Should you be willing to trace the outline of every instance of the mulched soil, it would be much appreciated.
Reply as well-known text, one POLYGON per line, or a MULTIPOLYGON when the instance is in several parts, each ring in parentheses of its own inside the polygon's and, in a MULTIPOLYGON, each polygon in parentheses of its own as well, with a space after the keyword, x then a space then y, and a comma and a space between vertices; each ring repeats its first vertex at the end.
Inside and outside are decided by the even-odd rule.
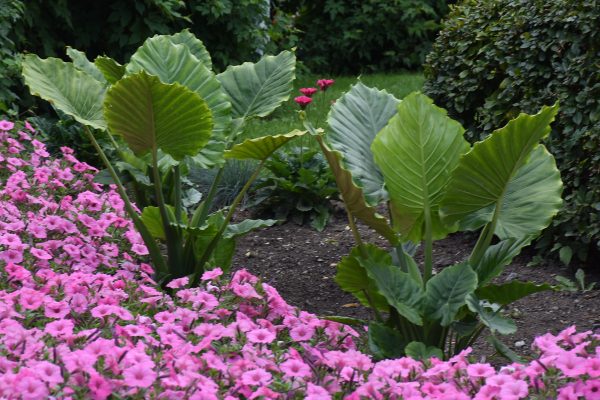
MULTIPOLYGON (((321 316, 341 315, 366 319, 371 318, 371 312, 357 303, 353 296, 342 291, 335 283, 336 264, 341 258, 349 253, 354 244, 353 238, 343 215, 334 215, 324 232, 317 232, 309 227, 288 223, 254 232, 239 240, 233 264, 236 268, 245 268, 276 288, 289 303, 321 316)), ((516 322, 519 330, 514 334, 502 337, 503 342, 519 354, 530 355, 530 346, 534 337, 549 332, 555 333, 574 323, 579 330, 600 329, 600 282, 593 291, 585 292, 543 292, 532 295, 513 304, 508 310, 516 322)), ((561 275, 573 279, 573 271, 557 261, 549 260, 535 266, 529 266, 533 253, 527 250, 508 267, 497 280, 501 281, 515 279, 529 281, 555 283, 554 276, 561 275)), ((463 260, 468 256, 476 239, 472 234, 455 234, 434 244, 434 270, 463 260)), ((386 242, 362 225, 360 230, 365 242, 385 246, 386 242)), ((493 351, 483 335, 475 346, 475 354, 479 356, 491 355, 493 351)), ((586 281, 600 281, 600 267, 586 270, 586 281)), ((416 256, 421 261, 421 254, 416 256)))

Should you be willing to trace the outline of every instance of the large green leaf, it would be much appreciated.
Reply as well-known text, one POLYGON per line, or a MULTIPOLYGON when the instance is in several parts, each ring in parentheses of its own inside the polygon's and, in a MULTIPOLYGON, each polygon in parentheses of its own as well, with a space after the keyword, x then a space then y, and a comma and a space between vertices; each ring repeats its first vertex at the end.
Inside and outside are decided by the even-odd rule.
POLYGON ((552 286, 547 284, 537 284, 533 282, 511 281, 512 282, 501 284, 490 284, 479 288, 476 292, 477 296, 490 302, 502 305, 507 305, 529 295, 539 292, 556 289, 552 286))
POLYGON ((431 231, 434 239, 444 238, 452 229, 442 223, 439 216, 439 204, 445 193, 449 178, 452 171, 458 163, 460 155, 468 151, 469 145, 463 137, 464 130, 460 124, 447 116, 446 111, 434 105, 431 99, 419 93, 411 93, 398 106, 398 114, 391 119, 389 123, 376 137, 371 146, 375 161, 382 171, 390 199, 394 227, 399 230, 404 239, 419 242, 424 239, 427 218, 431 221, 431 231))
POLYGON ((392 260, 390 256, 387 260, 382 256, 377 259, 371 258, 359 258, 359 262, 363 268, 367 271, 368 276, 374 281, 380 293, 386 298, 388 303, 396 309, 398 313, 414 324, 419 325, 423 325, 423 321, 421 315, 421 308, 424 296, 423 290, 412 278, 408 273, 401 271, 399 267, 391 265, 392 260))
POLYGON ((295 55, 289 51, 284 51, 276 56, 265 56, 256 64, 248 62, 238 66, 230 66, 222 73, 217 76, 230 99, 234 118, 243 118, 255 116, 262 117, 267 116, 288 99, 293 86, 293 81, 295 77, 295 55))
POLYGON ((200 40, 187 29, 180 32, 173 35, 167 36, 172 43, 176 44, 180 44, 186 46, 193 56, 200 60, 207 69, 212 69, 212 63, 211 58, 209 53, 205 47, 202 41, 200 40))
POLYGON ((264 227, 268 227, 272 226, 279 221, 272 219, 262 220, 246 219, 239 223, 235 224, 229 223, 223 235, 223 238, 235 238, 246 234, 254 230, 259 229, 264 227))
MULTIPOLYGON (((352 294, 364 305, 370 307, 369 299, 378 310, 388 311, 389 306, 387 300, 379 292, 376 283, 368 275, 364 267, 362 267, 360 261, 363 258, 360 247, 354 247, 348 256, 343 257, 338 265, 335 280, 341 289, 352 294)), ((373 245, 366 245, 362 247, 362 251, 368 258, 385 263, 391 261, 391 257, 382 249, 380 249, 373 245)))
POLYGON ((444 268, 441 272, 431 278, 426 285, 426 313, 427 319, 434 320, 441 320, 441 326, 449 326, 453 321, 459 309, 465 305, 466 298, 469 294, 473 293, 477 286, 477 275, 468 264, 462 263, 453 266, 444 268))
POLYGON ((204 147, 196 160, 206 169, 222 162, 222 153, 225 149, 227 140, 226 133, 231 123, 231 105, 228 98, 216 77, 200 60, 195 57, 184 44, 174 44, 172 36, 154 36, 146 41, 133 55, 127 67, 127 74, 132 74, 143 70, 152 75, 157 76, 163 83, 179 83, 200 95, 206 102, 212 113, 213 121, 213 134, 208 144, 204 147))
POLYGON ((261 161, 266 159, 279 148, 295 138, 305 135, 308 132, 304 131, 295 130, 285 134, 281 134, 250 139, 248 139, 241 143, 237 144, 225 152, 225 159, 237 159, 239 160, 252 159, 261 161))
POLYGON ((355 183, 362 188, 366 199, 369 203, 375 205, 387 198, 383 177, 373 158, 371 151, 371 145, 378 132, 385 127, 390 119, 396 112, 396 107, 399 100, 387 92, 365 86, 362 82, 358 82, 333 105, 328 116, 328 122, 332 132, 328 134, 327 139, 332 148, 344 155, 344 164, 351 173, 355 183))
MULTIPOLYGON (((154 206, 148 206, 143 209, 141 216, 142 221, 146 226, 154 238, 165 240, 166 238, 162 217, 159 208, 154 206)), ((169 217, 173 221, 175 221, 175 211, 173 206, 167 205, 167 210, 169 217)), ((187 224, 187 215, 183 215, 184 224, 187 224)), ((172 224, 175 222, 169 222, 172 224)))
POLYGON ((427 360, 433 357, 435 357, 441 360, 444 358, 443 351, 435 346, 428 346, 421 342, 412 341, 406 346, 404 351, 407 356, 412 358, 416 360, 427 360))
POLYGON ((442 213, 446 222, 451 224, 460 221, 463 229, 476 229, 491 221, 496 216, 497 223, 494 233, 502 239, 511 237, 520 238, 537 234, 548 225, 561 206, 561 198, 562 184, 552 156, 539 143, 550 131, 550 125, 558 111, 558 106, 545 107, 537 114, 532 116, 523 114, 511 121, 504 127, 496 131, 483 141, 475 144, 472 150, 463 157, 452 175, 452 179, 442 205, 442 213))
POLYGON ((349 170, 345 168, 342 162, 342 153, 334 151, 325 143, 321 136, 317 136, 316 138, 329 164, 344 203, 346 208, 350 214, 359 219, 388 240, 393 245, 398 242, 397 235, 390 226, 386 218, 376 212, 375 207, 371 206, 365 201, 365 197, 361 188, 356 185, 349 170))
POLYGON ((108 90, 105 102, 105 117, 111 131, 122 136, 134 153, 139 156, 153 149, 160 149, 179 161, 187 155, 194 155, 208 142, 212 129, 212 120, 210 111, 204 100, 187 88, 178 84, 164 84, 156 77, 141 72, 123 78, 108 90))
POLYGON ((101 71, 106 81, 107 81, 111 84, 115 83, 122 78, 125 73, 125 67, 109 57, 105 56, 98 56, 94 61, 95 66, 101 71))
POLYGON ((93 63, 88 60, 85 53, 76 49, 67 46, 66 53, 71 59, 75 67, 91 76, 102 84, 106 86, 107 82, 103 74, 97 66, 93 63))
POLYGON ((404 349, 407 345, 407 341, 400 332, 392 328, 377 322, 371 322, 368 327, 368 342, 371 353, 374 355, 376 359, 394 358, 398 358, 404 355, 404 349))
POLYGON ((503 270, 504 266, 508 265, 520 252, 523 247, 527 246, 531 242, 531 238, 527 237, 522 239, 516 239, 512 238, 501 241, 487 248, 482 258, 476 264, 472 266, 478 276, 478 282, 480 286, 484 285, 500 274, 503 270))
POLYGON ((493 332, 497 332, 504 335, 514 333, 517 329, 515 323, 510 319, 503 317, 498 310, 491 309, 491 307, 487 306, 485 301, 480 301, 475 295, 471 294, 466 299, 467 306, 470 310, 478 315, 480 321, 493 332))
POLYGON ((71 63, 66 63, 56 58, 41 59, 35 55, 27 54, 22 63, 24 79, 32 94, 40 97, 48 101, 56 108, 83 124, 98 129, 106 130, 106 123, 103 116, 102 106, 106 88, 99 82, 87 74, 79 70, 71 63))

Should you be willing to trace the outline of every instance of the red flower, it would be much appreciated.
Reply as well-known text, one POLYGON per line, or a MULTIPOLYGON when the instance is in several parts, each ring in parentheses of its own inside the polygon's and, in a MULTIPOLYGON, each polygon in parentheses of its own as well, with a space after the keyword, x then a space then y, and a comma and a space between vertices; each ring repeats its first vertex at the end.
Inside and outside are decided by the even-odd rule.
POLYGON ((312 98, 305 96, 299 96, 293 99, 302 109, 305 109, 307 105, 311 103, 312 102, 312 98))
POLYGON ((324 91, 335 82, 333 79, 321 79, 317 81, 317 85, 319 86, 322 91, 324 91))
POLYGON ((298 90, 305 96, 312 97, 312 95, 316 93, 318 89, 310 87, 308 88, 302 88, 298 90))

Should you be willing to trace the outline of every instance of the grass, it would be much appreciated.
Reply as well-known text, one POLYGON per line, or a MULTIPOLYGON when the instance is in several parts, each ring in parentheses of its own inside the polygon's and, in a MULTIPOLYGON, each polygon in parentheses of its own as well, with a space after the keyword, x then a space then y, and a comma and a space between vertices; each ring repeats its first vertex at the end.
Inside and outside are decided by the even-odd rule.
MULTIPOLYGON (((287 133, 295 129, 302 129, 302 125, 298 119, 297 112, 300 107, 293 101, 294 97, 301 95, 297 89, 304 87, 316 87, 316 79, 331 78, 327 76, 306 75, 298 77, 294 85, 294 90, 289 99, 271 115, 266 118, 248 121, 243 138, 251 138, 271 134, 287 133)), ((420 90, 424 81, 422 74, 418 73, 402 73, 400 74, 378 74, 364 75, 359 79, 367 86, 386 90, 397 98, 401 99, 411 92, 420 90)), ((307 113, 312 123, 317 127, 325 128, 326 120, 331 104, 345 92, 349 90, 351 85, 357 82, 357 77, 347 77, 333 77, 335 84, 324 93, 320 92, 314 95, 315 101, 308 106, 307 113)))

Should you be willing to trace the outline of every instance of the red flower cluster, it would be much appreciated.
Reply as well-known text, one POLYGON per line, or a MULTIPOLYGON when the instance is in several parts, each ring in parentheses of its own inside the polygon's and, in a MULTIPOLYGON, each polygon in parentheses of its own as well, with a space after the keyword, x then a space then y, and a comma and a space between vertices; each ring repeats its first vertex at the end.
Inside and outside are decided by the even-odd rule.
POLYGON ((312 87, 307 87, 309 88, 301 88, 299 91, 305 96, 310 97, 317 92, 317 89, 312 87))
POLYGON ((319 86, 322 91, 324 91, 335 82, 333 79, 321 79, 317 81, 317 85, 319 86))
POLYGON ((294 98, 294 101, 303 109, 304 109, 312 102, 312 98, 307 96, 306 96, 302 95, 304 96, 299 96, 294 98))

